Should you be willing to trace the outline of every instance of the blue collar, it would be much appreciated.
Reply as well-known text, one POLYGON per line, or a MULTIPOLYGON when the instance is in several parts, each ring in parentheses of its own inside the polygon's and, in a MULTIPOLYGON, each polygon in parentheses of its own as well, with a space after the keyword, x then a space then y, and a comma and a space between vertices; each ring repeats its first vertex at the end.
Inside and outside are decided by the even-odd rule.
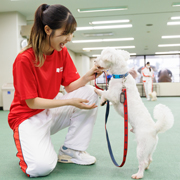
POLYGON ((118 79, 125 77, 129 74, 128 72, 125 74, 116 75, 118 74, 112 74, 113 78, 118 79))

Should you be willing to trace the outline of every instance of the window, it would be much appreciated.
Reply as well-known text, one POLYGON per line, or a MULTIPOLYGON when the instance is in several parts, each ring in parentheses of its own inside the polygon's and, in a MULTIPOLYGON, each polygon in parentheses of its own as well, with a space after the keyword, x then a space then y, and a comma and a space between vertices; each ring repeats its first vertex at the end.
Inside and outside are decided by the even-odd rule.
POLYGON ((141 74, 141 70, 144 66, 144 56, 133 56, 127 61, 129 70, 134 69, 136 72, 137 70, 138 75, 136 79, 135 78, 136 82, 137 83, 141 83, 142 81, 141 74))
POLYGON ((179 55, 156 55, 152 56, 146 56, 146 62, 150 62, 150 64, 154 71, 154 75, 156 80, 156 82, 180 82, 180 60, 179 55))

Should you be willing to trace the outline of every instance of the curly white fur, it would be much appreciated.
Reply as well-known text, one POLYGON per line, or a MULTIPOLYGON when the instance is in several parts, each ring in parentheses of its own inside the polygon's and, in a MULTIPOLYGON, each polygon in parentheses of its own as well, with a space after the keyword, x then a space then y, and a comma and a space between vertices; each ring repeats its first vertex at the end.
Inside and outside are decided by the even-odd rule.
MULTIPOLYGON (((160 132, 164 132, 172 127, 174 122, 174 118, 172 113, 170 109, 164 105, 159 104, 155 107, 154 112, 154 116, 157 120, 156 124, 151 117, 151 116, 147 109, 144 105, 141 99, 138 91, 136 85, 135 81, 131 75, 129 74, 125 79, 124 85, 126 86, 127 92, 128 114, 129 118, 129 122, 132 126, 132 130, 135 134, 137 142, 137 156, 139 163, 139 169, 137 173, 132 175, 132 178, 139 179, 143 177, 145 169, 148 169, 149 165, 152 160, 152 154, 155 149, 158 142, 158 138, 157 134, 160 132)), ((112 48, 108 48, 103 50, 100 56, 96 59, 95 64, 100 67, 107 69, 113 74, 124 74, 128 72, 127 62, 126 62, 129 58, 129 53, 126 51, 121 51, 123 50, 118 51, 112 48)), ((113 106, 120 115, 123 116, 123 104, 119 103, 120 94, 122 90, 122 86, 124 79, 116 79, 112 78, 109 83, 109 88, 107 91, 103 91, 96 89, 97 94, 101 96, 101 100, 100 104, 102 105, 104 101, 108 100, 112 102, 113 106)))

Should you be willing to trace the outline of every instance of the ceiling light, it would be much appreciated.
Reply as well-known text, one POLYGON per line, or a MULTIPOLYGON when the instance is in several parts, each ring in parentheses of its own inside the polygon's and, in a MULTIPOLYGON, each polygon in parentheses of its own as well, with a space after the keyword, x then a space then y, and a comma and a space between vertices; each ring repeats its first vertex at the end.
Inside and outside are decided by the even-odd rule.
POLYGON ((162 40, 163 39, 176 38, 180 38, 180 35, 174 35, 170 36, 162 36, 162 40))
POLYGON ((99 54, 96 54, 92 55, 92 57, 99 57, 101 55, 99 54))
POLYGON ((158 45, 158 47, 171 47, 180 46, 180 44, 162 44, 158 45))
POLYGON ((155 52, 155 54, 176 54, 180 53, 180 51, 170 51, 166 52, 155 52))
POLYGON ((78 12, 81 13, 96 12, 111 11, 126 10, 128 9, 127 6, 122 6, 124 7, 119 7, 105 8, 100 8, 86 9, 77 9, 78 12))
POLYGON ((131 41, 135 39, 133 38, 114 38, 112 39, 101 39, 87 40, 75 40, 71 42, 74 43, 84 43, 99 42, 106 42, 121 41, 131 41))
POLYGON ((123 25, 117 25, 103 26, 95 26, 81 27, 77 27, 76 29, 77 31, 84 30, 90 30, 105 29, 109 29, 124 28, 128 28, 132 27, 132 24, 127 24, 123 25))
POLYGON ((172 7, 176 7, 180 6, 180 3, 174 3, 173 2, 172 7))
POLYGON ((180 21, 176 21, 174 22, 168 22, 167 25, 180 25, 180 21))
POLYGON ((180 16, 176 16, 178 17, 171 17, 171 20, 175 20, 180 19, 180 16))
POLYGON ((83 35, 86 37, 93 37, 106 36, 110 36, 115 35, 111 32, 106 32, 104 33, 84 33, 83 35))
POLYGON ((131 21, 127 19, 128 20, 117 20, 103 21, 94 21, 88 23, 90 24, 105 24, 118 23, 126 23, 131 21))
MULTIPOLYGON (((99 57, 101 55, 99 54, 95 54, 90 57, 99 57)), ((136 55, 136 53, 128 53, 131 55, 136 55)))
MULTIPOLYGON (((91 48, 83 48, 84 51, 97 50, 102 50, 108 47, 93 47, 91 48)), ((117 47, 112 47, 110 48, 120 49, 124 49, 135 48, 135 46, 115 46, 117 47)))

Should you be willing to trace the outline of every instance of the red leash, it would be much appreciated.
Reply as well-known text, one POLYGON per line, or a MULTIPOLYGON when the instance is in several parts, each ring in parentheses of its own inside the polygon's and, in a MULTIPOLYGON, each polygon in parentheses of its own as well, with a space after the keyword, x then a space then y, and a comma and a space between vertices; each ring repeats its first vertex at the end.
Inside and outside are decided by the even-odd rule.
MULTIPOLYGON (((127 99, 126 88, 124 88, 123 87, 122 92, 120 95, 120 102, 124 104, 124 150, 123 159, 121 165, 118 165, 118 164, 115 159, 112 151, 111 145, 109 139, 108 132, 106 126, 109 114, 110 107, 109 105, 109 101, 107 100, 106 112, 105 119, 105 127, 107 143, 109 152, 111 159, 115 165, 115 166, 120 167, 121 167, 125 164, 127 155, 128 145, 128 112, 127 99)), ((102 90, 104 89, 99 88, 96 84, 95 82, 95 87, 102 90)), ((106 91, 107 89, 107 83, 106 85, 106 91)), ((96 82, 96 79, 95 80, 96 82)), ((107 82, 107 79, 106 80, 107 82)))

